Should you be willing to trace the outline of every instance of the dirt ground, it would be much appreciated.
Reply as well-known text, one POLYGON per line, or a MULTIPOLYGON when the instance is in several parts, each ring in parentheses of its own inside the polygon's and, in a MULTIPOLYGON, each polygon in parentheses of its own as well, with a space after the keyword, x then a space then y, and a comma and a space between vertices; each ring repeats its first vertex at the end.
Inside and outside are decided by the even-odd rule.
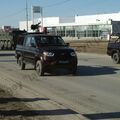
POLYGON ((78 52, 90 53, 105 54, 107 53, 107 49, 108 41, 69 41, 71 47, 73 48, 78 52))
MULTIPOLYGON (((26 102, 30 102, 31 100, 32 99, 23 98, 19 98, 13 97, 13 95, 8 91, 3 90, 3 87, 2 90, 0 86, 0 120, 45 120, 48 118, 42 117, 41 112, 38 114, 37 115, 36 111, 31 108, 27 106, 26 102)), ((79 52, 94 53, 106 54, 107 48, 107 46, 108 42, 101 41, 103 42, 94 41, 90 42, 92 41, 82 42, 77 41, 75 42, 70 42, 70 46, 75 49, 75 50, 79 52)))
POLYGON ((34 113, 27 105, 26 106, 24 102, 29 101, 28 99, 22 98, 16 98, 11 95, 11 94, 0 88, 0 120, 45 120, 44 118, 37 116, 37 113, 34 113))

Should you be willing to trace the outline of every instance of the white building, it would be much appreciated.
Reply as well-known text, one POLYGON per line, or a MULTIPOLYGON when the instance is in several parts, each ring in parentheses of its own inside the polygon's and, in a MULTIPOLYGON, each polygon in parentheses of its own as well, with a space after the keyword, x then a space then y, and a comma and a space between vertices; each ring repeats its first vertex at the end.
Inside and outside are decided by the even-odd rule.
MULTIPOLYGON (((63 37, 68 37, 80 39, 85 38, 101 38, 106 39, 108 35, 112 34, 116 34, 120 33, 120 12, 117 13, 107 14, 86 15, 84 16, 79 16, 63 18, 57 17, 47 17, 43 18, 43 27, 45 27, 49 28, 50 32, 54 32, 54 33, 62 36, 63 37)), ((19 24, 20 31, 21 30, 26 30, 26 21, 21 21, 19 24)), ((32 21, 29 21, 29 22, 28 26, 30 32, 30 27, 32 23, 32 21)), ((36 20, 39 22, 40 20, 41 19, 36 20)))

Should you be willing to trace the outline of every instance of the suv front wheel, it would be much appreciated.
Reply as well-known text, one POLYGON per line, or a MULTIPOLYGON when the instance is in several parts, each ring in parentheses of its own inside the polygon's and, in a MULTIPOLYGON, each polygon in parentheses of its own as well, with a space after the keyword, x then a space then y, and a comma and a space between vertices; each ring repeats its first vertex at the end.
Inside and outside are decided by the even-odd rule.
POLYGON ((21 55, 18 59, 18 63, 19 65, 21 70, 24 70, 25 68, 25 63, 23 61, 23 57, 21 55))
POLYGON ((36 71, 39 76, 44 76, 43 66, 41 61, 39 59, 36 63, 36 71))
POLYGON ((114 53, 112 57, 112 58, 115 64, 116 62, 116 64, 120 63, 120 57, 118 53, 114 53))

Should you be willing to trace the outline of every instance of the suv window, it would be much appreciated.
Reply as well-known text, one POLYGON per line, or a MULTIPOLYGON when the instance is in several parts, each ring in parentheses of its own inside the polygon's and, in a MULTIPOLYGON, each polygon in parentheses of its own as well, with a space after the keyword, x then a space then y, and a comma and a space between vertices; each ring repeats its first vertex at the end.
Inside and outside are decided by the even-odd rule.
POLYGON ((28 47, 29 46, 31 45, 30 41, 31 43, 31 37, 26 37, 24 45, 28 47))
POLYGON ((65 44, 65 43, 61 37, 57 36, 35 36, 36 41, 37 39, 37 44, 40 45, 57 45, 64 46, 65 44))
POLYGON ((36 41, 34 37, 32 37, 31 40, 31 44, 35 46, 36 46, 36 41))

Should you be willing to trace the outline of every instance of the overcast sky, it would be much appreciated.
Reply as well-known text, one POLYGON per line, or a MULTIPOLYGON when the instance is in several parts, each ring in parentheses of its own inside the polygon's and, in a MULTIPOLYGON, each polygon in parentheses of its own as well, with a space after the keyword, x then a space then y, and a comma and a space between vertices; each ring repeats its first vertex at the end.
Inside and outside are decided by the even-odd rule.
MULTIPOLYGON (((77 15, 86 15, 95 14, 108 13, 112 13, 119 12, 120 10, 120 0, 27 0, 28 2, 29 20, 31 17, 31 6, 39 6, 43 7, 44 16, 47 17, 52 16, 69 17, 77 15)), ((3 25, 19 26, 18 25, 19 21, 27 20, 26 19, 26 9, 25 11, 26 5, 26 0, 0 0, 0 26, 3 25)))

